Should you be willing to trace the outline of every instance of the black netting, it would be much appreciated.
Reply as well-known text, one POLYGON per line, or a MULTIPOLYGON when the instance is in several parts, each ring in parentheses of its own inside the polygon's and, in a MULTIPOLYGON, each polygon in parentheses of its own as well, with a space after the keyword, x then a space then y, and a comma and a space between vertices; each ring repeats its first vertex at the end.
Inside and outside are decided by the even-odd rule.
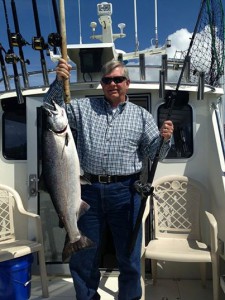
POLYGON ((221 0, 204 0, 203 7, 200 19, 190 52, 191 61, 190 70, 191 70, 190 77, 190 81, 194 83, 198 83, 199 73, 204 71, 205 77, 205 83, 214 86, 218 86, 220 79, 224 72, 224 12, 221 0))

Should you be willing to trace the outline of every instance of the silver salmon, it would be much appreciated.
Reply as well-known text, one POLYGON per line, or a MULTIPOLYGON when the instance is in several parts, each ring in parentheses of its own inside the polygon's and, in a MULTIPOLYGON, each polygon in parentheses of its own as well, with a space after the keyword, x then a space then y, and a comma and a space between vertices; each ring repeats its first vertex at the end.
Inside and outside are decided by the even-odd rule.
POLYGON ((68 260, 73 252, 92 246, 93 242, 82 234, 79 230, 77 224, 79 217, 89 209, 89 205, 81 199, 80 172, 80 166, 77 152, 74 140, 68 121, 65 109, 53 102, 52 105, 44 103, 43 107, 44 113, 43 129, 42 134, 42 172, 45 185, 50 196, 60 221, 63 225, 67 233, 68 237, 66 240, 62 254, 62 259, 64 262, 68 260))

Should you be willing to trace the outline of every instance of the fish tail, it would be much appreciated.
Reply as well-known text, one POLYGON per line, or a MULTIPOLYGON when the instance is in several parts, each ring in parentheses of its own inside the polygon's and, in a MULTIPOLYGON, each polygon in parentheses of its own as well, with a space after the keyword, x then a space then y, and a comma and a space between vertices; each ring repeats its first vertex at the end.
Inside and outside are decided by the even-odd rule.
POLYGON ((80 239, 77 241, 73 243, 70 243, 70 242, 67 235, 66 239, 62 254, 62 260, 64 263, 69 262, 71 255, 74 253, 84 249, 94 247, 94 242, 90 240, 90 239, 83 235, 81 235, 80 239))

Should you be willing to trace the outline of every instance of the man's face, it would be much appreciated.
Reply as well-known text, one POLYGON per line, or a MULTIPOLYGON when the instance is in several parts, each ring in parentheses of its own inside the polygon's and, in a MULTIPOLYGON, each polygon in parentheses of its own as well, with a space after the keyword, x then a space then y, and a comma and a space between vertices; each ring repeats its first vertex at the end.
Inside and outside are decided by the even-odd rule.
POLYGON ((109 78, 107 77, 111 78, 116 77, 114 81, 123 81, 122 82, 116 83, 112 80, 108 80, 111 81, 108 84, 101 81, 102 88, 105 96, 107 100, 109 100, 112 106, 116 106, 120 103, 125 101, 126 97, 125 96, 129 87, 130 82, 131 81, 125 78, 122 79, 123 76, 124 78, 123 70, 121 67, 117 67, 110 73, 104 76, 104 77, 109 78), (118 79, 119 76, 119 80, 116 80, 117 78, 118 79), (120 80, 120 76, 121 78, 121 80, 120 80))

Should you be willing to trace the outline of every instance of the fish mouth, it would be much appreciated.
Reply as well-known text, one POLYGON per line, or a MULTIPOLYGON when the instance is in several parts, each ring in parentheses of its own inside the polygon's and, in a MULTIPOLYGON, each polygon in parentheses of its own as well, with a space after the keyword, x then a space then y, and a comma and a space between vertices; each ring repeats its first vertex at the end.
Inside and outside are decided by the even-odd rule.
POLYGON ((45 128, 50 131, 58 135, 63 134, 65 133, 68 127, 68 119, 65 112, 64 113, 64 109, 54 101, 50 102, 52 103, 44 102, 42 108, 43 108, 43 112, 46 120, 46 123, 45 128))

